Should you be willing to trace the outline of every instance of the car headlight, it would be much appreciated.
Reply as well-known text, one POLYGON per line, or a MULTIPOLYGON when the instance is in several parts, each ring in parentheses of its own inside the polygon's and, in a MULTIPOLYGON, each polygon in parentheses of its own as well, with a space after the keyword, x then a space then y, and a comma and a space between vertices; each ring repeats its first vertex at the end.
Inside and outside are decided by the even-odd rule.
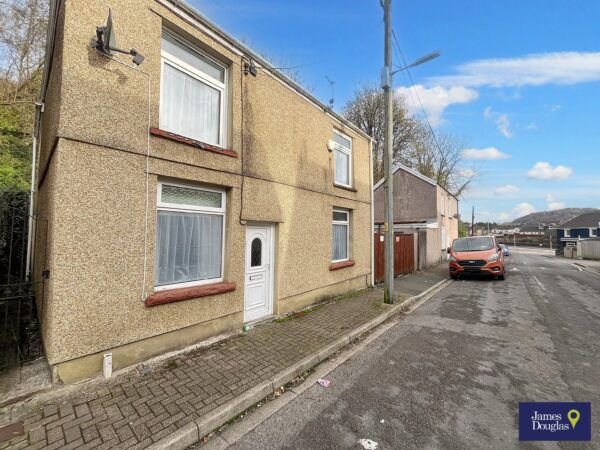
POLYGON ((450 256, 449 261, 456 262, 457 260, 454 256, 450 256))
POLYGON ((497 253, 495 253, 492 255, 488 258, 487 257, 487 261, 492 262, 498 260, 499 256, 499 254, 497 253))

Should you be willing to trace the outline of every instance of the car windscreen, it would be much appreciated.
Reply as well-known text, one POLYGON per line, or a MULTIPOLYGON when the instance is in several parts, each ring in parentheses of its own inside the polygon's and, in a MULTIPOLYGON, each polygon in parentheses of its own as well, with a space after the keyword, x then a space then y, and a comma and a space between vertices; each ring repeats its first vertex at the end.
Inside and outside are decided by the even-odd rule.
POLYGON ((494 243, 492 238, 486 237, 478 237, 474 238, 456 239, 453 244, 453 249, 458 252, 483 251, 489 250, 494 247, 494 243))

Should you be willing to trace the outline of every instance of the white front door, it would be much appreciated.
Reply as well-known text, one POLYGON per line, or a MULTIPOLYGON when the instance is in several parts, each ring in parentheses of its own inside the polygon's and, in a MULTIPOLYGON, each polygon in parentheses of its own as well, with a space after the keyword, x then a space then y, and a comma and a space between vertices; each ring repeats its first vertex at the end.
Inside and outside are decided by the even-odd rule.
POLYGON ((244 305, 244 322, 250 322, 273 314, 273 273, 272 269, 273 247, 273 226, 258 226, 250 225, 246 227, 246 259, 244 305))

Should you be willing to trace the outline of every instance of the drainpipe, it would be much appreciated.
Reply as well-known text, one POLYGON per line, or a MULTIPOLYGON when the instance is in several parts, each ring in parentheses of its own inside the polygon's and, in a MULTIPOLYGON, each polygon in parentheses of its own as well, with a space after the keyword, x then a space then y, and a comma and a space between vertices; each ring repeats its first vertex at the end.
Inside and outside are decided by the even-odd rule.
POLYGON ((32 160, 30 186, 29 210, 28 219, 28 234, 26 260, 26 279, 31 281, 32 261, 32 254, 34 238, 33 235, 34 205, 36 189, 36 179, 38 146, 40 131, 41 115, 44 109, 44 103, 40 102, 35 103, 36 108, 33 134, 32 137, 32 160))
POLYGON ((27 279, 31 280, 34 241, 33 230, 33 223, 35 196, 37 191, 36 180, 37 164, 41 125, 41 120, 45 102, 53 59, 56 36, 55 35, 58 18, 60 9, 64 0, 50 0, 49 5, 49 17, 46 42, 44 72, 40 92, 40 100, 35 103, 36 109, 34 127, 32 138, 32 163, 29 212, 28 225, 28 236, 26 260, 26 271, 27 279))
POLYGON ((370 145, 369 172, 370 184, 371 212, 370 216, 371 218, 369 226, 369 231, 371 251, 370 269, 371 273, 370 280, 370 285, 372 288, 375 284, 374 277, 374 202, 373 169, 373 138, 371 138, 370 145))

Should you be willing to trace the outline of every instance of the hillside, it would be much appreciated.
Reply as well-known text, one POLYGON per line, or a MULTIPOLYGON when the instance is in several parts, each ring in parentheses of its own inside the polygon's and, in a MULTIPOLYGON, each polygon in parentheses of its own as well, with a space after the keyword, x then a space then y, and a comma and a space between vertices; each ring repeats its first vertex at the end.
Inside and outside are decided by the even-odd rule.
POLYGON ((553 223, 560 224, 582 213, 598 211, 596 208, 566 208, 550 211, 536 212, 518 218, 505 225, 522 225, 528 223, 553 223))

